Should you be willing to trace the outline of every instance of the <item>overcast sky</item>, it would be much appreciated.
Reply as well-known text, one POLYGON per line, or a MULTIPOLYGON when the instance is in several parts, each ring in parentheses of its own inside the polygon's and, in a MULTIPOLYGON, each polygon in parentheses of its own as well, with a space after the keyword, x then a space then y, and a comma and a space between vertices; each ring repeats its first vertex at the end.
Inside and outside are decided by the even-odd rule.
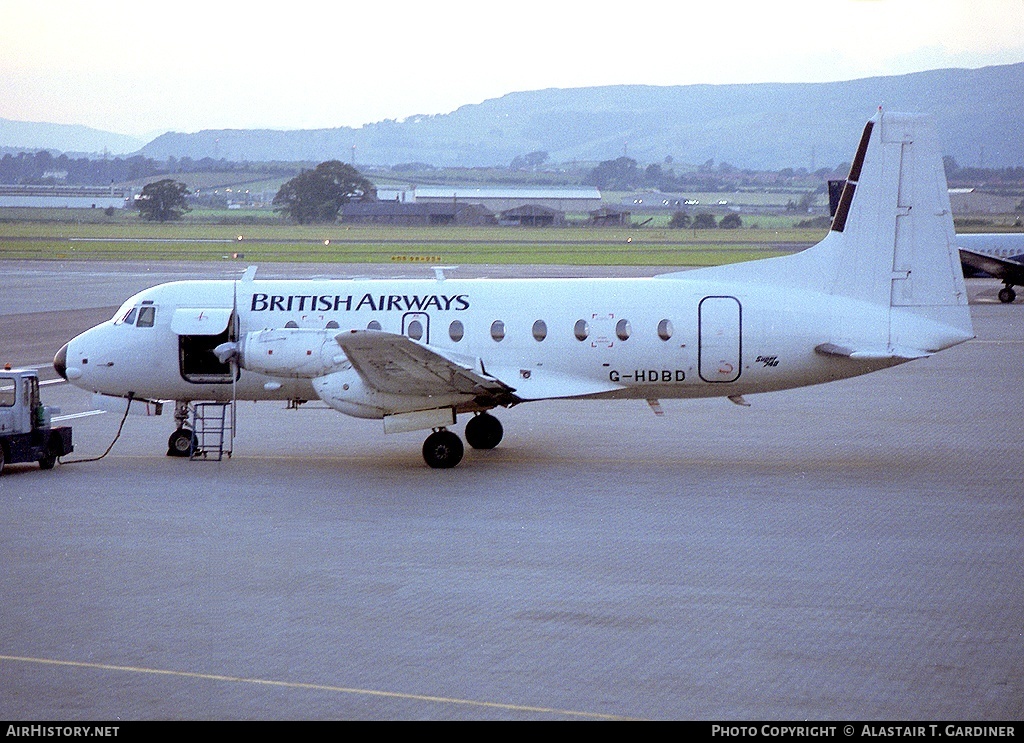
POLYGON ((655 0, 618 2, 387 0, 335 2, 152 1, 0 0, 0 118, 79 124, 134 135, 216 128, 320 128, 351 126, 410 115, 442 113, 514 91, 619 84, 680 85, 699 83, 822 82, 951 67, 973 68, 1024 61, 1024 0, 731 0, 695 3, 655 0))

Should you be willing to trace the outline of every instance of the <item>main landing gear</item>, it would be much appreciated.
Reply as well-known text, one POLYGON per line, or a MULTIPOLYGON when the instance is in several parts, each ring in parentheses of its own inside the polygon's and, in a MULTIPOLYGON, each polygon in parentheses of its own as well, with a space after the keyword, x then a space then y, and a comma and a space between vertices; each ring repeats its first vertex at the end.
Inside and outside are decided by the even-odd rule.
MULTIPOLYGON (((424 442, 422 451, 424 459, 431 468, 440 469, 455 467, 463 459, 464 447, 458 435, 446 429, 439 429, 430 434, 424 442)), ((476 449, 493 449, 501 441, 503 434, 503 427, 497 418, 487 413, 481 413, 468 420, 465 430, 465 437, 470 446, 476 449)))
POLYGON ((999 291, 998 296, 999 301, 1003 303, 1013 303, 1016 297, 1016 294, 1012 285, 1008 283, 999 291))
POLYGON ((424 459, 431 468, 440 469, 455 467, 462 459, 464 452, 464 448, 461 440, 458 435, 446 429, 440 429, 429 435, 423 445, 422 451, 424 459))
POLYGON ((475 449, 493 449, 499 444, 503 436, 503 426, 497 418, 487 413, 477 414, 467 422, 465 429, 465 439, 475 449))

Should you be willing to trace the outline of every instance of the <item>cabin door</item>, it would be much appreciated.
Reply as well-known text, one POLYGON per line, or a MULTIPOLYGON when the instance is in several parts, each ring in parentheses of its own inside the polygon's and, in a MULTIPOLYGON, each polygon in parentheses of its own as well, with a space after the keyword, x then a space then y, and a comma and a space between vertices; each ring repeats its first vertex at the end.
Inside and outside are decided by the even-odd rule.
POLYGON ((742 312, 738 298, 723 296, 712 296, 703 298, 699 304, 699 336, 698 369, 700 378, 705 382, 716 383, 737 381, 741 373, 742 333, 742 312))
MULTIPOLYGON (((172 330, 179 338, 179 367, 182 378, 195 384, 224 384, 232 382, 232 364, 219 361, 213 350, 220 344, 237 338, 237 318, 231 308, 184 308, 175 310, 172 320, 172 330)), ((236 378, 240 371, 235 369, 236 378)))

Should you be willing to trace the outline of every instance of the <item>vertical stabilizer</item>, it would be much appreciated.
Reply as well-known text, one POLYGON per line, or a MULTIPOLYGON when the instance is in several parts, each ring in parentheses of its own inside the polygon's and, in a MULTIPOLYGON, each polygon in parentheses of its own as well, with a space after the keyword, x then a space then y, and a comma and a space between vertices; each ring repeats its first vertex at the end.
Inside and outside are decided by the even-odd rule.
POLYGON ((935 131, 926 116, 880 112, 866 126, 832 224, 830 239, 837 271, 831 293, 891 308, 888 346, 931 352, 973 336, 965 286, 955 237, 947 186, 935 131))
POLYGON ((946 181, 937 140, 929 117, 914 114, 884 113, 880 110, 864 129, 828 235, 815 246, 794 255, 704 269, 695 272, 665 275, 777 286, 824 294, 862 306, 859 321, 850 323, 850 309, 836 312, 831 348, 865 349, 865 353, 878 358, 918 358, 974 337, 953 225, 946 181))

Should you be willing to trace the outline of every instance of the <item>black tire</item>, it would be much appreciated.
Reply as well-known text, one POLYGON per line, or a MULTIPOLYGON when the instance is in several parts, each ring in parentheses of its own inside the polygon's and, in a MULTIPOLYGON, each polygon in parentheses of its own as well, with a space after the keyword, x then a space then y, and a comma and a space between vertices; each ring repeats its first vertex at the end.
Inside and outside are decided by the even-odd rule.
POLYGON ((58 458, 64 454, 63 446, 60 439, 56 436, 53 436, 49 439, 46 454, 39 459, 39 465, 42 470, 50 470, 54 468, 58 458))
POLYGON ((442 469, 455 467, 461 460, 464 453, 464 448, 461 440, 455 433, 445 430, 433 432, 424 442, 422 451, 425 462, 432 468, 442 469))
POLYGON ((166 455, 174 457, 190 457, 197 445, 197 440, 193 431, 184 428, 180 428, 173 432, 168 440, 168 451, 166 455))
POLYGON ((494 416, 487 413, 482 413, 471 418, 467 423, 465 429, 465 438, 472 448, 486 450, 495 448, 503 438, 503 428, 501 422, 494 416))
POLYGON ((1007 286, 1000 290, 998 294, 999 301, 1003 303, 1010 303, 1015 302, 1016 294, 1013 288, 1007 286))
POLYGON ((4 468, 5 462, 5 454, 2 446, 0 446, 0 474, 2 474, 4 468))

